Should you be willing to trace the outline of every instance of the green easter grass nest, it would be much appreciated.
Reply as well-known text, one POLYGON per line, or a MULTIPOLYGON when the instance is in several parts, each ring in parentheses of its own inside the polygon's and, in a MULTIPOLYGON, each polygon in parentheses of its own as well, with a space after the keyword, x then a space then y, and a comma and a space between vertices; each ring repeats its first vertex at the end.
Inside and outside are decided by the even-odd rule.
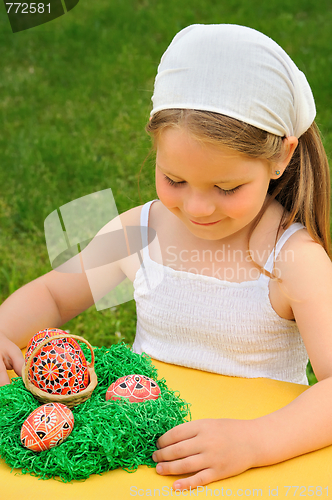
MULTIPOLYGON (((14 378, 11 385, 0 387, 0 456, 10 467, 22 469, 22 473, 34 475, 44 479, 59 478, 64 482, 86 479, 92 474, 97 474, 120 467, 129 472, 134 472, 141 463, 153 468, 155 464, 151 457, 156 448, 156 440, 168 430, 190 418, 189 406, 178 394, 167 387, 165 379, 158 379, 157 369, 152 365, 151 360, 147 355, 133 353, 124 343, 110 346, 110 348, 94 348, 95 358, 95 369, 98 379, 98 384, 90 399, 72 409, 75 421, 74 428, 67 440, 58 447, 37 453, 24 448, 20 441, 21 426, 30 413, 41 405, 25 387, 21 378, 14 378), (156 400, 148 400, 142 403, 131 403, 126 400, 105 401, 106 390, 117 378, 134 373, 145 375, 157 381, 162 395, 156 400)), ((80 343, 88 361, 91 356, 88 348, 80 343)))

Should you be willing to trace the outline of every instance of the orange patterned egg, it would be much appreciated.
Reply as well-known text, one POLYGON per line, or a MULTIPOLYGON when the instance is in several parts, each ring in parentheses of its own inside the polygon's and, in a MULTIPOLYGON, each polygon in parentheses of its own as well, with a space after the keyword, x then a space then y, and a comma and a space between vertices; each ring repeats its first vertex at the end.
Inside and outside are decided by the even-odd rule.
POLYGON ((83 352, 79 344, 64 331, 57 329, 46 329, 37 333, 30 341, 28 345, 25 358, 27 362, 34 350, 44 339, 61 334, 63 338, 54 339, 39 349, 35 355, 28 371, 28 378, 31 383, 40 389, 50 394, 63 395, 68 395, 75 394, 85 389, 89 384, 89 376, 87 362, 83 352))
POLYGON ((149 377, 143 375, 133 374, 131 375, 123 376, 110 385, 106 393, 106 400, 117 400, 122 398, 126 398, 131 402, 142 402, 146 400, 156 400, 160 395, 160 389, 157 383, 149 377))
POLYGON ((46 450, 56 446, 60 444, 68 437, 72 430, 74 425, 74 417, 72 411, 66 406, 60 403, 48 403, 41 406, 32 412, 23 423, 21 430, 21 442, 23 446, 33 451, 38 452, 46 450))

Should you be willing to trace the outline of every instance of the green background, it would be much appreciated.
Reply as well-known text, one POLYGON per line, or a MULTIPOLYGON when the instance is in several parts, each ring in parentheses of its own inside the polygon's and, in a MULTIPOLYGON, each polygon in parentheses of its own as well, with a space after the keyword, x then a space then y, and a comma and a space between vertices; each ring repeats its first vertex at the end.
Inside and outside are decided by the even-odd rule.
MULTIPOLYGON (((81 0, 75 8, 60 18, 32 29, 13 34, 4 7, 0 4, 0 290, 1 302, 17 288, 51 269, 45 243, 43 226, 45 218, 56 208, 82 196, 111 187, 119 213, 155 197, 152 159, 145 162, 140 177, 140 194, 138 188, 138 174, 150 148, 150 141, 144 130, 150 111, 154 77, 161 56, 175 34, 185 26, 195 23, 227 23, 242 24, 259 30, 271 37, 283 47, 306 75, 314 93, 317 109, 317 123, 321 129, 328 155, 332 148, 332 56, 331 47, 332 5, 330 0, 272 0, 268 2, 240 0, 217 1, 213 0, 81 0)), ((76 334, 83 335, 95 345, 108 345, 121 339, 131 343, 135 332, 135 305, 132 301, 114 309, 97 312, 93 307, 67 324, 65 328, 76 334)))

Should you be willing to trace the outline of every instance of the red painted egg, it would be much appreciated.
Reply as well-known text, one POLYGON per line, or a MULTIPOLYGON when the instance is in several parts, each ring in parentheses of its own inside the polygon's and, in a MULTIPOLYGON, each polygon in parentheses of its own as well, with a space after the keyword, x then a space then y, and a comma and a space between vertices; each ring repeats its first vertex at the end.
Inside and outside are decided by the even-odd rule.
POLYGON ((52 338, 52 336, 62 334, 63 338, 51 340, 37 351, 30 366, 28 373, 28 378, 31 383, 40 389, 50 394, 63 395, 69 395, 78 393, 88 387, 89 383, 89 376, 87 362, 83 352, 81 348, 75 339, 71 339, 66 332, 58 329, 46 329, 37 333, 30 341, 27 347, 26 356, 26 362, 36 347, 46 338, 52 338))
POLYGON ((72 430, 74 425, 74 417, 72 411, 66 406, 60 403, 48 403, 41 406, 32 412, 23 423, 21 430, 21 442, 23 446, 33 451, 38 452, 46 450, 56 446, 60 444, 68 437, 72 430))
POLYGON ((136 374, 123 376, 110 385, 106 393, 106 400, 117 400, 122 398, 126 398, 131 402, 142 402, 146 400, 156 400, 160 395, 160 388, 156 382, 147 376, 136 374))

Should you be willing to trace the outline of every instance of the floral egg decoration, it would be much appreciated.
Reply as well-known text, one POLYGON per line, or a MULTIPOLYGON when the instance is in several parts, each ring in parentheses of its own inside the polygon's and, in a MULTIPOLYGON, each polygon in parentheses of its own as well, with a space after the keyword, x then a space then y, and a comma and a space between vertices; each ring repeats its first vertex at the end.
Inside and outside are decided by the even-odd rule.
POLYGON ((62 395, 70 395, 75 394, 87 388, 89 384, 89 378, 88 365, 82 349, 76 340, 71 338, 65 331, 53 328, 42 330, 33 336, 28 345, 25 357, 26 365, 33 352, 35 351, 33 359, 28 370, 28 378, 29 382, 41 390, 49 394, 62 395), (36 351, 36 348, 47 338, 51 340, 36 351), (62 338, 52 339, 53 335, 62 335, 62 338))
POLYGON ((146 376, 137 374, 133 374, 131 375, 123 376, 110 385, 106 393, 106 400, 118 400, 124 398, 128 399, 131 402, 142 402, 146 400, 156 400, 160 395, 160 389, 157 383, 152 379, 146 376))
POLYGON ((68 437, 72 430, 74 425, 74 416, 70 409, 66 406, 60 403, 48 403, 39 407, 30 414, 24 422, 21 429, 21 442, 24 447, 36 452, 47 450, 60 444, 68 437))

